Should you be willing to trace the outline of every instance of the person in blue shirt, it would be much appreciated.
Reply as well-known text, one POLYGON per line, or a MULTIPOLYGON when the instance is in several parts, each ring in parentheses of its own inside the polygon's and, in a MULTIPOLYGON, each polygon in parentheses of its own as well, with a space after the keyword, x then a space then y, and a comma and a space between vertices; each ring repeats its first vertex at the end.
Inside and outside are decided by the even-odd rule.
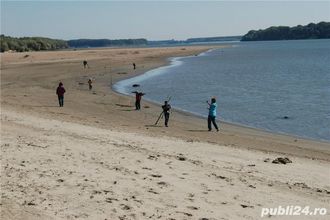
POLYGON ((212 98, 210 104, 207 100, 207 104, 209 105, 208 124, 208 130, 210 131, 212 130, 211 123, 211 121, 218 132, 219 130, 215 120, 216 118, 216 107, 217 109, 216 99, 214 98, 212 98))

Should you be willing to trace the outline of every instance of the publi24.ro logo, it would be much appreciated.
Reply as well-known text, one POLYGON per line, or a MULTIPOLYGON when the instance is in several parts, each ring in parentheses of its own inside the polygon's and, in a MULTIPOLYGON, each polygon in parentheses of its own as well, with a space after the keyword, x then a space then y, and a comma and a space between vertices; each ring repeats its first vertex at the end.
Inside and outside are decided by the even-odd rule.
POLYGON ((313 209, 308 206, 303 207, 301 206, 287 206, 281 207, 283 206, 277 206, 279 207, 269 208, 262 208, 261 211, 261 217, 270 216, 282 215, 283 216, 292 216, 307 215, 311 216, 320 215, 326 215, 327 211, 327 209, 325 208, 313 208, 313 209))

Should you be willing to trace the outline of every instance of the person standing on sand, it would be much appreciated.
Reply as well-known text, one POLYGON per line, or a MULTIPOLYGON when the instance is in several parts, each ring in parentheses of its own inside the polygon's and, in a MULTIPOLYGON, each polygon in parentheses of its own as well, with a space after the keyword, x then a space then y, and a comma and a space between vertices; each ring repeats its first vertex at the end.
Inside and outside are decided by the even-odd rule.
POLYGON ((83 64, 84 68, 89 67, 87 61, 85 60, 84 59, 83 64))
POLYGON ((168 101, 165 101, 163 107, 162 105, 163 112, 165 119, 165 127, 168 127, 168 123, 170 114, 171 107, 169 103, 168 105, 168 101))
POLYGON ((133 68, 135 71, 136 67, 136 64, 134 62, 133 64, 133 68))
POLYGON ((136 98, 135 105, 136 109, 134 110, 140 110, 141 106, 140 104, 141 102, 142 96, 146 94, 138 91, 134 91, 136 92, 131 92, 136 94, 136 98))
POLYGON ((59 106, 62 107, 63 107, 64 103, 64 94, 66 91, 63 86, 63 84, 64 83, 60 82, 58 87, 57 88, 56 93, 58 96, 59 106))
POLYGON ((210 104, 207 100, 207 104, 209 105, 208 124, 208 131, 211 131, 212 130, 211 123, 211 121, 218 132, 219 130, 215 120, 216 118, 216 107, 217 109, 216 99, 214 98, 212 98, 210 104))
POLYGON ((92 79, 90 77, 88 81, 89 89, 90 90, 92 90, 92 79))

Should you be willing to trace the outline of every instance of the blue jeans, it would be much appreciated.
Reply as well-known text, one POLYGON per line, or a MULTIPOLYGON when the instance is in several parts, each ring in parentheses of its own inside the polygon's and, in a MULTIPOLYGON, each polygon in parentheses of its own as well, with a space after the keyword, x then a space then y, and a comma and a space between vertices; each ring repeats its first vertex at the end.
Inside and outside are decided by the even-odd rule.
POLYGON ((58 96, 59 106, 62 107, 63 107, 64 103, 64 96, 58 96))

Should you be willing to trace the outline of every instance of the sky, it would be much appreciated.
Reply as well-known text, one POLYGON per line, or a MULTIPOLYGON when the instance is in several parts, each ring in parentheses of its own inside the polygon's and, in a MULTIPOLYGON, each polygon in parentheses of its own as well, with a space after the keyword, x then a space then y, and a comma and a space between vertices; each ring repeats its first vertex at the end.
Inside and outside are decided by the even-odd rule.
POLYGON ((295 26, 299 24, 305 25, 311 22, 330 21, 330 0, 326 1, 246 1, 137 1, 53 1, 49 0, 29 1, 23 1, 1 0, 1 34, 17 37, 30 36, 40 36, 66 40, 84 38, 99 39, 103 38, 110 39, 145 38, 149 40, 165 40, 169 39, 184 40, 188 38, 201 37, 244 35, 250 30, 263 29, 272 26, 295 26))

